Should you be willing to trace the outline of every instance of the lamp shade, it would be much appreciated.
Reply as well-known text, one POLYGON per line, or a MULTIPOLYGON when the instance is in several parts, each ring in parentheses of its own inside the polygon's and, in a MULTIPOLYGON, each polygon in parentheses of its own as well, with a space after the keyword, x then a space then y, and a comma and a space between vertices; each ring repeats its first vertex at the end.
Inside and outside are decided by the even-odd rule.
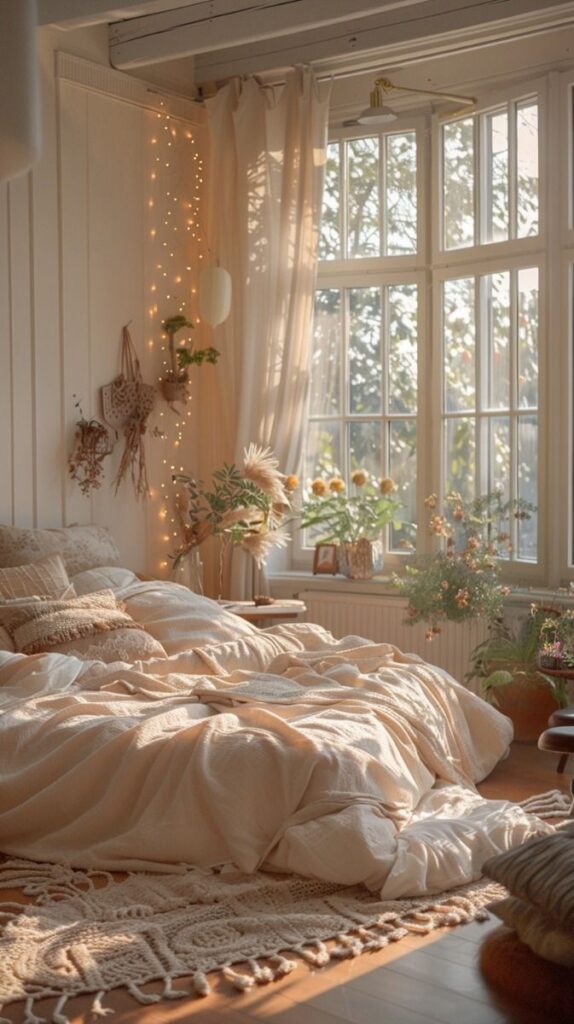
POLYGON ((202 269, 199 276, 198 291, 198 304, 200 314, 203 320, 214 328, 226 320, 230 312, 232 291, 232 284, 230 275, 228 271, 217 266, 207 266, 202 269))
POLYGON ((380 104, 375 106, 371 105, 360 113, 357 118, 357 123, 373 126, 392 122, 397 119, 396 113, 390 107, 380 104))
POLYGON ((0 5, 0 181, 17 176, 28 170, 38 157, 40 149, 40 122, 36 33, 36 0, 1 0, 0 5))

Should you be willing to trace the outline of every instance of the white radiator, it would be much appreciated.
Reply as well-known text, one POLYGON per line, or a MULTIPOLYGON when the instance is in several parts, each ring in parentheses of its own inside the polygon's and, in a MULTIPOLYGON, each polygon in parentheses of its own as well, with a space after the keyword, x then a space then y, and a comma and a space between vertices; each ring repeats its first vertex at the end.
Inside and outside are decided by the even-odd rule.
POLYGON ((413 626, 405 624, 406 602, 402 599, 383 596, 331 593, 309 590, 297 593, 307 606, 306 620, 322 625, 337 637, 354 635, 370 639, 376 642, 390 642, 406 652, 415 652, 426 660, 443 668, 461 683, 468 669, 470 653, 487 635, 486 624, 477 620, 457 624, 448 622, 442 624, 441 633, 430 642, 425 639, 426 627, 421 624, 413 626))

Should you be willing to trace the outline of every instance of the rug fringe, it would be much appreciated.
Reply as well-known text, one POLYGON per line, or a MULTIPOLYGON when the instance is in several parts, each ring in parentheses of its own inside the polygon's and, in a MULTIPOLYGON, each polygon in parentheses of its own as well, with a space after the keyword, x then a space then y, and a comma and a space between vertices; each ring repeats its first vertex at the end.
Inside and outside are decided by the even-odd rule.
POLYGON ((556 817, 563 817, 568 814, 571 802, 571 797, 559 790, 555 789, 526 799, 520 802, 520 806, 529 814, 531 814, 543 820, 556 817))

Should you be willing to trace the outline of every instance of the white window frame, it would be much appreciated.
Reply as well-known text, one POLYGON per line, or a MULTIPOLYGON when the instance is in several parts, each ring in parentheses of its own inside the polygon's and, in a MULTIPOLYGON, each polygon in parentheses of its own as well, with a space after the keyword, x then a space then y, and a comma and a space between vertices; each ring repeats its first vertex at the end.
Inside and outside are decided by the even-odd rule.
MULTIPOLYGON (((413 280, 415 271, 419 288, 419 417, 417 489, 418 551, 432 550, 432 541, 425 528, 427 516, 423 498, 441 481, 442 395, 441 283, 449 278, 538 265, 540 277, 539 336, 540 375, 539 388, 538 564, 516 561, 503 566, 505 576, 512 582, 555 589, 574 580, 574 68, 563 72, 551 71, 533 80, 523 79, 483 95, 471 114, 481 114, 510 101, 537 95, 539 106, 539 236, 488 243, 460 249, 442 250, 441 125, 448 119, 438 115, 399 119, 392 127, 392 131, 417 130, 418 155, 418 248, 417 255, 346 261, 324 261, 319 268, 317 287, 345 286, 413 280)), ((310 570, 311 550, 302 548, 300 530, 295 530, 291 564, 293 569, 310 570)), ((359 126, 355 129, 338 129, 330 132, 330 141, 369 135, 359 126)), ((392 555, 386 555, 386 567, 391 567, 392 555)))

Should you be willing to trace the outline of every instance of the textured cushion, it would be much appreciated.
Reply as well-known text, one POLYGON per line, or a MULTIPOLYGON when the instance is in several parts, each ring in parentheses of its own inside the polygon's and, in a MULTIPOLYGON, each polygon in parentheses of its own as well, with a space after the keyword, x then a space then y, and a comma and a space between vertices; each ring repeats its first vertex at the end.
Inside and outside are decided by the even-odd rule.
POLYGON ((90 636, 51 646, 50 652, 67 654, 85 660, 91 660, 102 661, 107 663, 121 661, 131 664, 135 662, 167 657, 166 651, 161 644, 141 627, 133 628, 127 629, 121 628, 107 631, 96 636, 90 636))
POLYGON ((47 556, 29 564, 24 564, 16 567, 0 569, 0 598, 11 600, 31 597, 35 595, 47 598, 61 598, 65 596, 72 596, 76 593, 71 585, 62 559, 59 554, 47 556))
POLYGON ((574 932, 574 822, 548 836, 534 840, 488 860, 483 869, 485 874, 504 885, 511 894, 536 906, 562 927, 574 932))
POLYGON ((559 927, 553 919, 535 906, 516 897, 511 896, 489 906, 490 910, 517 933, 518 937, 536 953, 546 959, 566 967, 574 967, 574 934, 559 927))
POLYGON ((95 594, 58 601, 34 601, 0 605, 0 623, 9 633, 16 651, 29 654, 47 651, 55 645, 69 642, 84 637, 94 637, 108 630, 141 628, 121 609, 112 591, 102 591, 95 594))
POLYGON ((118 564, 119 552, 110 531, 105 527, 90 525, 86 526, 73 526, 56 529, 32 529, 7 526, 0 526, 0 567, 18 566, 36 561, 46 554, 61 553, 67 572, 72 575, 94 567, 118 564))
POLYGON ((15 650, 14 644, 10 635, 8 631, 4 627, 0 626, 0 651, 5 651, 14 652, 15 650))

